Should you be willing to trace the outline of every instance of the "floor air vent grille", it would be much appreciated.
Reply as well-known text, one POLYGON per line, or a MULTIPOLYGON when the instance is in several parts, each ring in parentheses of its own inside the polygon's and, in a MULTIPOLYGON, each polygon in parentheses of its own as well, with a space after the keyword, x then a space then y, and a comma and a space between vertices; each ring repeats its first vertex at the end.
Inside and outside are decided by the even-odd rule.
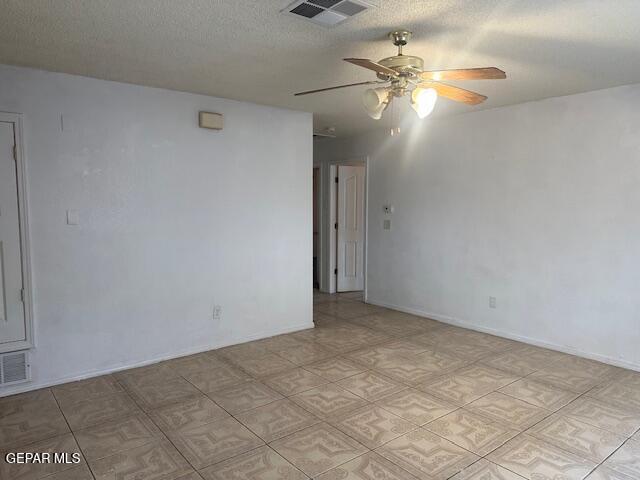
POLYGON ((0 386, 6 386, 26 382, 30 380, 30 374, 28 352, 25 351, 0 354, 0 386))
POLYGON ((375 6, 371 0, 297 0, 291 4, 281 12, 291 15, 314 22, 314 23, 328 27, 337 25, 375 6))

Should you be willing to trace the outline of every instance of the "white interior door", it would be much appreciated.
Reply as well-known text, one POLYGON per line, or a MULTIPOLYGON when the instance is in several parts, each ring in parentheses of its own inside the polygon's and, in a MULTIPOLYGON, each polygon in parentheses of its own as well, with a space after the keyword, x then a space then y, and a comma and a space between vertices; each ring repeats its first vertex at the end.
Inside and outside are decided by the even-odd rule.
POLYGON ((365 195, 364 191, 365 181, 365 166, 338 166, 338 217, 337 248, 337 288, 339 292, 364 290, 364 241, 365 237, 364 220, 365 195))
POLYGON ((0 122, 0 348, 3 344, 26 341, 26 327, 23 297, 23 287, 18 194, 17 165, 14 150, 15 140, 13 123, 0 122))

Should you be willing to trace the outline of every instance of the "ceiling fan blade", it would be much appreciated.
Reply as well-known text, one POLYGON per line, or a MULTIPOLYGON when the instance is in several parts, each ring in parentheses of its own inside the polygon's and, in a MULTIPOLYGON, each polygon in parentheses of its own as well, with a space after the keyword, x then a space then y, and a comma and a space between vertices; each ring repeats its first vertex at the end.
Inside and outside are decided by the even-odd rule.
POLYGON ((432 71, 421 72, 420 78, 424 80, 433 80, 437 81, 446 80, 470 80, 493 79, 505 79, 506 75, 505 72, 495 67, 489 67, 485 68, 457 69, 450 70, 432 71))
POLYGON ((471 105, 476 105, 484 102, 487 98, 486 96, 464 89, 446 84, 435 82, 421 82, 417 87, 426 88, 431 88, 435 89, 438 95, 449 99, 471 105))
POLYGON ((348 62, 361 67, 366 68, 380 74, 384 75, 393 76, 393 77, 397 76, 397 72, 394 70, 374 62, 368 59, 350 58, 345 58, 344 61, 348 62))
POLYGON ((321 92, 344 88, 355 86, 372 84, 387 83, 382 81, 366 81, 364 82, 359 82, 355 83, 336 86, 325 88, 295 93, 294 96, 299 96, 311 94, 321 92))

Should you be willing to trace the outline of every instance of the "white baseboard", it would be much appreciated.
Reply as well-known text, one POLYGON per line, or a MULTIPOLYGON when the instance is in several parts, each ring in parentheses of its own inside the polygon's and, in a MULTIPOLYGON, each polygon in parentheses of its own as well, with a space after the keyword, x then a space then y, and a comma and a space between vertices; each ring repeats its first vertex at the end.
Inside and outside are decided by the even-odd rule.
POLYGON ((141 367, 164 361, 173 359, 239 344, 303 330, 315 327, 312 321, 310 324, 301 324, 247 336, 240 338, 226 340, 225 342, 210 344, 179 351, 156 357, 126 364, 116 365, 102 369, 97 369, 70 376, 48 381, 27 383, 13 387, 9 387, 5 390, 0 391, 0 398, 2 397, 54 386, 70 382, 82 380, 134 368, 141 367))
POLYGON ((446 315, 396 305, 367 298, 366 302, 370 304, 395 310, 439 321, 444 323, 498 336, 549 349, 569 354, 574 355, 631 370, 640 371, 640 364, 626 361, 604 355, 588 352, 568 346, 516 334, 478 325, 471 322, 446 315))

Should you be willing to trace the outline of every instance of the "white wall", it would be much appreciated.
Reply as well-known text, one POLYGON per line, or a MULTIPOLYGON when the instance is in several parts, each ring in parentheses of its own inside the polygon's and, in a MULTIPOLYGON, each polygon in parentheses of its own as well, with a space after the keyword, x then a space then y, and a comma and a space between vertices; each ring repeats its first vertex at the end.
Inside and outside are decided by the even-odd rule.
MULTIPOLYGON (((33 382, 30 388, 312 326, 312 118, 309 114, 214 98, 0 65, 0 110, 24 114, 35 309, 35 348, 32 355, 33 382), (197 128, 198 110, 223 112, 226 126, 221 133, 197 128), (66 226, 66 209, 79 210, 80 226, 66 226), (222 306, 222 319, 214 321, 211 313, 215 304, 222 306)), ((25 388, 0 391, 2 395, 25 388)))
POLYGON ((316 142, 316 162, 369 155, 368 301, 380 304, 638 369, 640 365, 640 150, 640 84, 467 114, 445 119, 428 119, 419 125, 412 111, 406 113, 407 122, 399 138, 380 132, 351 139, 316 142), (383 203, 395 206, 391 231, 382 230, 383 203), (497 297, 497 309, 489 309, 489 296, 497 297))

